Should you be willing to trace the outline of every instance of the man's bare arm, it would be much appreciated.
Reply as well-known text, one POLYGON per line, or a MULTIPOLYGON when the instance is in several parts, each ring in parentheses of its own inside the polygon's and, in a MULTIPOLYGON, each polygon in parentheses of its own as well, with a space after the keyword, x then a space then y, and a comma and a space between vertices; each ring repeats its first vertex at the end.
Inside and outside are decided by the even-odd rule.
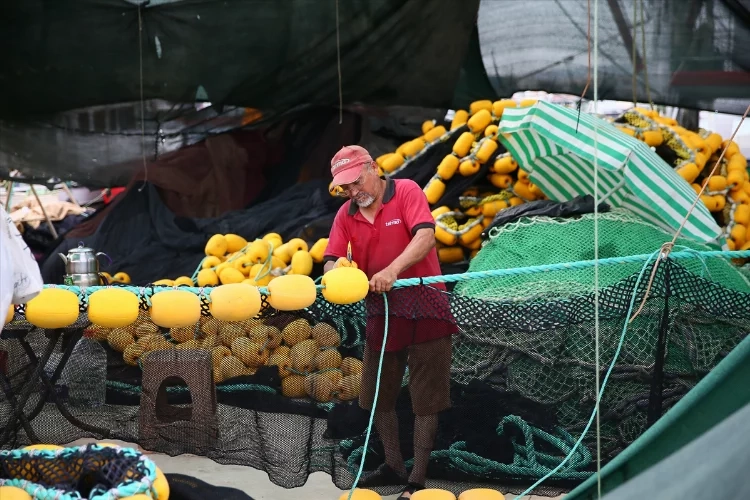
POLYGON ((324 274, 334 268, 336 261, 330 260, 331 261, 327 261, 324 265, 324 274))

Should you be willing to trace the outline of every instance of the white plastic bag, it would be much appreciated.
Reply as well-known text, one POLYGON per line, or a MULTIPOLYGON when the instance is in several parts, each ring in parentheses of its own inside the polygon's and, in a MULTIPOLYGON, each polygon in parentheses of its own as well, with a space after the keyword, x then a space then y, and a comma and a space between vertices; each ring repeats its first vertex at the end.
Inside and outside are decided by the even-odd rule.
MULTIPOLYGON (((2 332, 6 317, 7 312, 11 306, 13 297, 14 283, 11 271, 13 264, 10 255, 10 251, 7 245, 0 243, 0 332, 2 332)), ((0 224, 4 224, 4 221, 0 221, 0 224)))
MULTIPOLYGON (((6 276, 10 275, 13 282, 12 304, 25 304, 40 293, 43 288, 43 281, 39 267, 31 252, 9 216, 2 206, 0 206, 0 246, 3 246, 10 261, 10 266, 3 260, 0 272, 6 276)), ((7 311, 8 306, 4 306, 3 313, 7 311)))

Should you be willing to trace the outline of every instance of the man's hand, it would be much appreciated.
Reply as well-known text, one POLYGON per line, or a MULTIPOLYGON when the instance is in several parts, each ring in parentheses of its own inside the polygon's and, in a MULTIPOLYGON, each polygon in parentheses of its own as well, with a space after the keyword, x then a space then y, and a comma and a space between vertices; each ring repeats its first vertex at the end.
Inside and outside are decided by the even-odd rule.
POLYGON ((390 291, 394 283, 397 279, 397 274, 389 268, 387 268, 375 274, 369 282, 371 292, 381 293, 390 291))
POLYGON ((347 258, 343 257, 341 257, 334 263, 334 268, 343 267, 352 267, 356 269, 358 268, 358 267, 355 261, 353 261, 349 262, 347 258))

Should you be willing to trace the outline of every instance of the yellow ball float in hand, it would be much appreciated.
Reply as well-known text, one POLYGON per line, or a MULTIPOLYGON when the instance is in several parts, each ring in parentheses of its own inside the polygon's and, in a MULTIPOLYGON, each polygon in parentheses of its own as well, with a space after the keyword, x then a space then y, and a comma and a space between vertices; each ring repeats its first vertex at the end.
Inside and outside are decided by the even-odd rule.
POLYGON ((324 287, 322 293, 325 299, 332 303, 342 305, 355 303, 364 299, 369 290, 369 281, 366 275, 362 270, 351 267, 339 267, 329 271, 322 276, 321 283, 324 287))
POLYGON ((119 328, 128 326, 134 323, 138 319, 140 301, 137 295, 121 288, 110 288, 98 290, 89 297, 88 318, 93 324, 107 328, 119 328))
POLYGON ((274 308, 281 311, 295 311, 307 308, 315 302, 317 292, 315 283, 309 276, 301 275, 285 275, 272 280, 267 287, 269 295, 268 300, 269 304, 274 308))
POLYGON ((257 287, 241 283, 222 285, 212 290, 210 294, 211 303, 210 304, 211 315, 215 318, 221 321, 233 322, 244 321, 254 317, 258 314, 261 308, 261 296, 257 287))
POLYGON ((76 294, 68 290, 57 288, 45 288, 35 297, 26 304, 26 310, 25 315, 28 322, 40 328, 51 329, 64 328, 69 326, 77 321, 79 314, 79 299, 76 294))

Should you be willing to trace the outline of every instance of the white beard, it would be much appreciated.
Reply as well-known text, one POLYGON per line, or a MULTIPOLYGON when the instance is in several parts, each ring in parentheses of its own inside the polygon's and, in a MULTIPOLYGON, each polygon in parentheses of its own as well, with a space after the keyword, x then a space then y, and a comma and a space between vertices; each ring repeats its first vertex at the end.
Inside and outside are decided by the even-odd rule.
POLYGON ((376 199, 372 196, 368 195, 364 195, 360 198, 355 199, 356 202, 359 207, 366 208, 370 206, 375 200, 376 199))

